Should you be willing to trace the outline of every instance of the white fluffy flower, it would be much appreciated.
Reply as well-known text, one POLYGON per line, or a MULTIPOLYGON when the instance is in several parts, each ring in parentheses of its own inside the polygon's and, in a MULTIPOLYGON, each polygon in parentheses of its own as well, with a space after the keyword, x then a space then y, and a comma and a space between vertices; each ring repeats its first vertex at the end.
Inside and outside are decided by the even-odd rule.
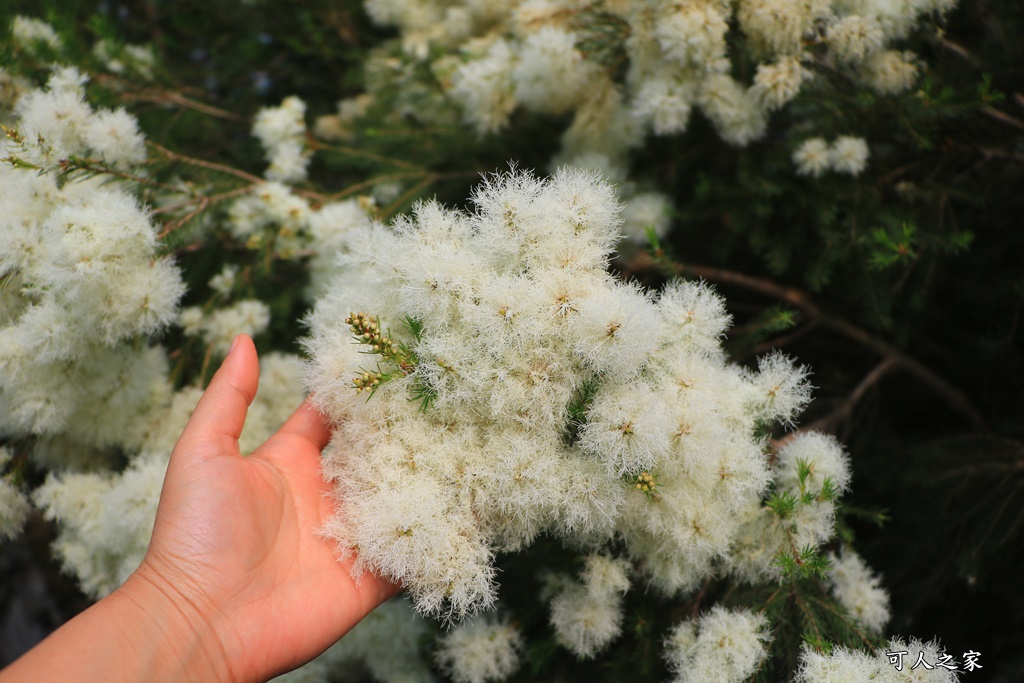
POLYGON ((639 88, 632 103, 632 114, 642 122, 649 122, 652 131, 657 135, 670 135, 685 132, 697 90, 695 84, 669 77, 646 79, 639 88))
POLYGON ((199 334, 207 344, 218 354, 226 354, 235 337, 241 334, 254 336, 266 330, 270 320, 270 309, 264 302, 254 299, 244 299, 226 308, 216 309, 205 315, 200 320, 194 308, 183 311, 183 317, 179 322, 187 333, 199 334))
POLYGON ((670 12, 659 21, 654 35, 667 58, 684 67, 706 68, 723 60, 725 56, 726 45, 725 37, 728 27, 726 19, 711 1, 682 4, 672 4, 670 12))
POLYGON ((451 676, 456 683, 482 683, 505 680, 519 667, 523 641, 522 637, 514 627, 493 619, 481 618, 454 629, 440 639, 438 651, 435 657, 440 667, 451 676))
POLYGON ((804 68, 797 57, 784 57, 771 64, 762 63, 758 65, 752 90, 766 109, 773 110, 781 108, 796 96, 800 89, 803 82, 811 77, 811 72, 804 68))
POLYGON ((882 587, 880 577, 873 573, 860 556, 850 548, 843 548, 841 554, 829 553, 828 558, 832 565, 826 574, 828 584, 833 595, 852 615, 866 627, 875 632, 880 632, 889 620, 890 614, 889 606, 890 602, 888 592, 882 587))
POLYGON ((830 481, 834 491, 840 493, 848 491, 851 475, 848 456, 837 440, 832 436, 813 431, 801 433, 788 442, 778 451, 776 483, 794 491, 807 492, 817 495, 822 491, 826 480, 830 481), (801 485, 800 475, 802 470, 806 474, 801 485))
POLYGON ((758 359, 758 373, 750 375, 753 381, 751 399, 753 409, 760 419, 768 421, 778 420, 789 423, 799 414, 810 400, 811 385, 806 381, 810 370, 805 366, 796 366, 794 361, 777 350, 758 359))
POLYGON ((208 284, 213 291, 224 297, 228 297, 233 289, 238 272, 238 265, 230 264, 226 264, 219 273, 211 278, 208 284))
POLYGON ((830 148, 830 164, 832 169, 837 172, 857 176, 865 169, 869 155, 868 145, 863 138, 848 136, 839 136, 830 148))
MULTIPOLYGON (((124 443, 115 435, 148 406, 147 388, 129 379, 135 369, 140 379, 152 377, 149 349, 136 341, 164 329, 176 316, 177 303, 185 288, 173 260, 159 255, 156 232, 145 210, 121 184, 108 178, 90 178, 58 186, 53 175, 4 164, 0 169, 0 271, 10 284, 0 320, 0 431, 12 434, 54 435, 65 430, 86 449, 124 443), (112 419, 97 418, 96 409, 130 394, 131 398, 112 419)), ((132 138, 135 122, 123 112, 94 112, 83 99, 83 76, 72 68, 53 72, 46 89, 29 92, 18 103, 14 128, 24 133, 24 143, 9 152, 26 156, 46 166, 56 162, 55 154, 107 155, 112 163, 129 163, 140 159, 141 138, 132 138)))
POLYGON ((874 655, 858 650, 853 650, 840 646, 835 647, 828 655, 806 645, 802 648, 799 668, 793 683, 857 683, 861 681, 882 681, 894 683, 956 683, 959 679, 956 672, 935 665, 944 651, 937 641, 924 642, 914 637, 907 642, 898 637, 892 639, 886 648, 880 650, 874 655), (912 669, 920 653, 932 666, 931 670, 922 666, 912 669), (893 659, 899 662, 902 651, 902 671, 897 670, 895 663, 890 663, 888 653, 893 653, 893 659))
POLYGON ((659 238, 664 237, 670 224, 672 207, 668 198, 664 194, 653 192, 638 193, 626 200, 622 215, 624 223, 623 232, 627 238, 645 245, 648 241, 647 229, 652 229, 655 236, 659 238))
POLYGON ((744 146, 762 137, 767 129, 767 117, 757 92, 752 89, 746 89, 728 74, 715 74, 703 80, 698 100, 704 112, 712 122, 722 139, 734 146, 744 146))
POLYGON ((880 24, 874 18, 855 15, 849 15, 839 19, 828 27, 825 38, 831 53, 838 61, 846 63, 855 63, 862 62, 865 58, 881 49, 884 43, 884 33, 880 24))
POLYGON ((41 20, 21 15, 15 15, 11 27, 12 36, 17 44, 23 48, 33 51, 37 44, 42 44, 53 50, 61 49, 61 42, 54 29, 51 25, 41 20))
POLYGON ((816 137, 805 140, 792 155, 792 159, 797 168, 798 174, 811 176, 816 178, 820 176, 831 167, 831 158, 830 149, 827 141, 820 137, 816 137))
POLYGON ((572 33, 556 27, 546 26, 525 38, 519 54, 519 60, 511 74, 515 84, 515 96, 518 101, 532 110, 543 113, 560 113, 577 103, 588 82, 597 71, 596 66, 586 62, 576 47, 576 36, 572 33))
POLYGON ((832 4, 830 0, 740 0, 737 12, 737 17, 744 32, 755 46, 766 52, 774 52, 783 55, 796 55, 802 50, 802 38, 813 30, 814 22, 827 14, 832 4))
POLYGON ((304 119, 306 104, 299 97, 292 96, 285 99, 280 106, 264 108, 259 111, 255 118, 252 131, 254 136, 258 138, 265 150, 270 165, 266 173, 267 179, 284 182, 292 182, 305 179, 309 158, 304 149, 305 124, 304 119))
POLYGON ((665 640, 665 656, 674 674, 673 683, 696 683, 704 681, 720 681, 724 683, 739 683, 753 675, 767 655, 766 642, 770 640, 767 618, 763 614, 742 610, 732 611, 717 605, 694 621, 685 621, 676 626, 665 640))
POLYGON ((875 53, 866 59, 862 66, 861 74, 865 81, 877 92, 884 95, 897 95, 905 92, 912 88, 918 77, 919 69, 913 53, 890 50, 875 53))
POLYGON ((465 63, 452 74, 452 94, 463 106, 464 118, 481 134, 494 132, 504 127, 516 105, 515 89, 512 75, 515 64, 513 53, 507 41, 497 40, 489 49, 483 58, 465 63))
POLYGON ((116 166, 124 166, 142 163, 146 157, 144 136, 139 132, 136 119, 122 109, 111 111, 107 110, 98 112, 85 123, 81 132, 83 142, 105 161, 116 166))
POLYGON ((629 587, 626 562, 601 555, 592 555, 587 557, 581 583, 565 577, 557 577, 560 586, 551 600, 551 623, 558 641, 581 659, 586 659, 594 656, 620 634, 622 617, 622 597, 629 587))

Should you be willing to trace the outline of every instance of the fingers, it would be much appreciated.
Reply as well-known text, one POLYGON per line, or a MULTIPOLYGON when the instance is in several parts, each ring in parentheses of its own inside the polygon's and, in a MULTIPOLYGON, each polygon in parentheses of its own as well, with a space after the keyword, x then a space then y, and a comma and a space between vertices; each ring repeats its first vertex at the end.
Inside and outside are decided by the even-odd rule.
POLYGON ((257 354, 252 341, 247 335, 239 335, 221 366, 215 374, 199 402, 179 440, 175 450, 184 447, 192 451, 223 453, 238 453, 237 441, 243 428, 248 408, 256 394, 259 377, 259 366, 257 354))
POLYGON ((271 443, 285 437, 296 439, 306 443, 319 454, 330 440, 331 431, 323 415, 307 399, 297 408, 285 423, 267 443, 271 443))

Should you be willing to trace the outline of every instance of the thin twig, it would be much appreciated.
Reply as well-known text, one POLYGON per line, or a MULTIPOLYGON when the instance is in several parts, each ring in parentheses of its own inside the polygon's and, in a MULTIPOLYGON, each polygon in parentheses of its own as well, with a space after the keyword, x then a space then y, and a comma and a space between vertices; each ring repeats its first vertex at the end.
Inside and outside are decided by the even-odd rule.
POLYGON ((435 174, 430 174, 401 195, 385 208, 381 213, 382 217, 388 218, 410 198, 415 196, 428 187, 437 180, 439 176, 435 174))
POLYGON ((169 159, 195 166, 212 170, 234 176, 253 184, 259 184, 265 182, 262 178, 233 167, 180 154, 150 140, 146 140, 146 144, 155 149, 169 159))
POLYGON ((958 56, 976 66, 978 65, 978 61, 967 49, 947 38, 943 38, 941 42, 942 47, 949 52, 958 56))
POLYGON ((990 147, 975 147, 974 149, 987 159, 995 158, 1012 160, 1020 163, 1024 163, 1024 154, 1004 150, 990 147))
POLYGON ((1024 130, 1024 121, 1003 112, 992 107, 986 106, 981 109, 982 112, 992 118, 1006 124, 1016 128, 1020 130, 1024 130))
POLYGON ((710 578, 706 578, 698 594, 693 598, 690 613, 691 618, 695 619, 698 617, 701 603, 704 596, 705 595, 711 580, 710 578))
POLYGON ((127 99, 160 104, 170 104, 193 110, 217 118, 234 121, 240 121, 244 119, 238 114, 191 99, 177 92, 145 90, 137 92, 126 92, 119 94, 123 99, 127 99))
POLYGON ((887 374, 899 367, 900 363, 895 357, 887 357, 870 371, 844 400, 829 414, 785 436, 772 444, 779 446, 792 439, 797 433, 813 431, 818 431, 835 434, 840 425, 846 422, 852 414, 853 410, 869 389, 875 385, 887 374))
POLYGON ((251 188, 248 186, 243 186, 227 191, 213 195, 205 196, 201 195, 170 205, 157 208, 150 211, 149 216, 154 216, 175 211, 204 200, 213 204, 250 192, 251 188))
POLYGON ((423 174, 427 173, 426 169, 416 164, 399 159, 389 157, 372 152, 342 145, 324 143, 311 136, 307 137, 307 143, 310 149, 314 151, 320 150, 337 152, 337 153, 366 158, 386 164, 409 169, 423 174))
POLYGON ((199 205, 194 209, 180 218, 166 224, 164 228, 158 234, 156 238, 161 239, 184 226, 208 207, 211 202, 205 195, 199 199, 199 205))
POLYGON ((132 174, 104 165, 94 163, 90 160, 73 158, 61 160, 60 165, 63 172, 70 173, 79 170, 98 174, 109 175, 147 186, 165 189, 179 189, 171 185, 132 174))
POLYGON ((325 201, 336 201, 360 192, 377 184, 390 181, 411 178, 419 178, 425 175, 425 172, 400 172, 396 173, 380 176, 354 184, 338 192, 325 197, 325 201))

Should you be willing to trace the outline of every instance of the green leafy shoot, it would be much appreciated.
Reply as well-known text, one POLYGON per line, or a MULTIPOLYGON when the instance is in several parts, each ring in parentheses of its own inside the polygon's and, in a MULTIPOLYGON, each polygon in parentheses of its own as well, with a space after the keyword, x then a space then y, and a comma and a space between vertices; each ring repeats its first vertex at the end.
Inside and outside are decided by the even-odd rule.
POLYGON ((788 580, 811 579, 819 579, 824 578, 825 572, 831 567, 828 559, 819 549, 809 545, 805 546, 792 552, 781 551, 774 557, 774 564, 780 567, 784 579, 788 580))
MULTIPOLYGON (((353 378, 353 386, 359 394, 365 390, 370 398, 381 385, 397 378, 407 376, 414 373, 419 361, 415 351, 402 340, 396 341, 389 330, 384 331, 378 317, 360 312, 350 314, 344 322, 349 325, 355 340, 368 347, 363 353, 379 355, 384 363, 395 366, 393 370, 382 368, 379 362, 374 370, 365 370, 360 374, 353 378)), ((436 390, 423 384, 416 376, 411 389, 410 400, 419 402, 421 411, 428 409, 436 396, 436 390)), ((405 330, 418 342, 422 335, 423 326, 421 321, 407 316, 402 322, 405 330)))
POLYGON ((878 228, 871 233, 871 250, 868 263, 872 269, 881 270, 899 264, 909 264, 918 258, 918 253, 915 248, 917 241, 917 228, 912 223, 904 222, 893 234, 882 228, 878 228))
POLYGON ((765 504, 779 519, 784 520, 790 518, 796 510, 796 506, 800 502, 794 494, 788 491, 778 492, 777 491, 772 493, 765 504))
POLYGON ((600 378, 595 375, 583 382, 576 390, 567 407, 567 414, 566 425, 563 432, 566 443, 570 445, 576 442, 581 429, 586 423, 588 419, 588 412, 599 387, 600 378))
POLYGON ((830 655, 836 645, 829 640, 806 631, 802 636, 802 641, 808 646, 821 654, 830 655))

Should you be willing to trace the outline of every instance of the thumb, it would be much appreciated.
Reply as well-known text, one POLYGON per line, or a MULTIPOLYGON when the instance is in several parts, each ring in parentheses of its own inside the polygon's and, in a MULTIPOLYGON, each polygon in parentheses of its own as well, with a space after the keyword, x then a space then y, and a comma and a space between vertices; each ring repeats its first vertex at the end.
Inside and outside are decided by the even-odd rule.
POLYGON ((258 387, 259 369, 258 357, 252 339, 246 335, 237 335, 228 354, 200 399, 174 450, 205 457, 229 454, 240 455, 237 442, 243 428, 248 408, 255 396, 258 387))

